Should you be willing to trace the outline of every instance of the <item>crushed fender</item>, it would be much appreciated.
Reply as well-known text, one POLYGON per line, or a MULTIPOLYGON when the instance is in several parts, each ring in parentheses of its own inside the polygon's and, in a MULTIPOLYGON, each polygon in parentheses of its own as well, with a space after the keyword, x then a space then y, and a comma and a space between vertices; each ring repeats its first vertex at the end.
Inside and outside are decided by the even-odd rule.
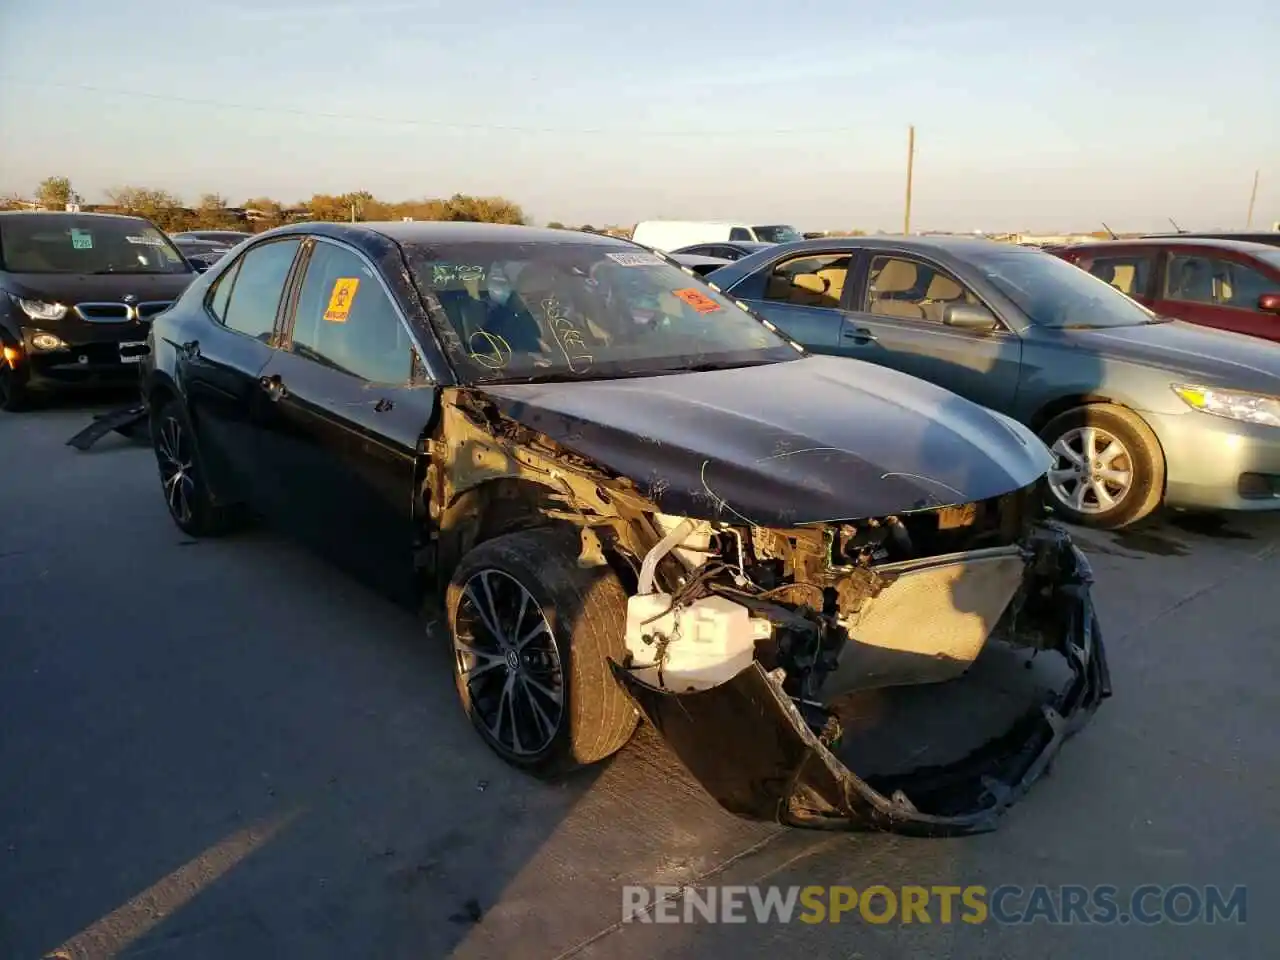
POLYGON ((1045 702, 1032 707, 1007 732, 955 762, 890 776, 861 778, 844 766, 824 742, 819 721, 807 719, 798 702, 756 661, 729 680, 708 690, 675 693, 649 686, 615 662, 613 672, 686 768, 725 809, 741 817, 819 829, 877 830, 932 837, 972 834, 994 830, 1002 814, 1042 775, 1066 739, 1083 727, 1112 689, 1104 649, 1090 593, 1092 577, 1087 560, 1074 545, 1063 544, 1063 572, 1052 598, 1058 628, 1047 647, 1060 652, 1070 667, 1073 678, 1045 702))

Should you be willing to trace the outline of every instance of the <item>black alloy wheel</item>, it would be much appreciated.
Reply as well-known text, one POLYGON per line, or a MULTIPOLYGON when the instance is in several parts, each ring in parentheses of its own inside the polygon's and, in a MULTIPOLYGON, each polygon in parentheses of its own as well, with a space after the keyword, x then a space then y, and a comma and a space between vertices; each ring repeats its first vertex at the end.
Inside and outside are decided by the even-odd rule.
POLYGON ((515 759, 527 760, 545 753, 558 735, 565 718, 565 683, 560 657, 550 625, 539 603, 523 585, 502 570, 486 569, 474 573, 464 584, 454 623, 454 647, 457 675, 465 682, 473 713, 494 747, 515 759))

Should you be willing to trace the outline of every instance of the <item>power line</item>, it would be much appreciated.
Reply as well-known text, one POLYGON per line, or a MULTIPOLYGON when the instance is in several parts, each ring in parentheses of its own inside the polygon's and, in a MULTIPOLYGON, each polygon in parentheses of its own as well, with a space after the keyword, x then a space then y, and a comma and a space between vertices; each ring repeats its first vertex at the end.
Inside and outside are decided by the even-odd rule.
POLYGON ((87 84, 77 84, 27 80, 4 75, 4 82, 40 88, 52 88, 240 111, 334 120, 369 122, 412 127, 538 134, 611 135, 639 137, 688 138, 767 136, 831 134, 852 132, 852 128, 806 128, 711 130, 691 131, 556 127, 459 122, 440 120, 400 118, 363 114, 336 113, 295 108, 259 105, 110 88, 87 84))

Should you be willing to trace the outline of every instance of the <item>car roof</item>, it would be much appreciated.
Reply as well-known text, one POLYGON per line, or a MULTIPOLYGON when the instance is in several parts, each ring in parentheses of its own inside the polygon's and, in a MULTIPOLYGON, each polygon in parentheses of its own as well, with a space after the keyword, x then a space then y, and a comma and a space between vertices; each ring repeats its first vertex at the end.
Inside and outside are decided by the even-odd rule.
POLYGON ((1103 249, 1111 247, 1162 247, 1166 246, 1181 247, 1208 247, 1255 255, 1262 251, 1272 251, 1273 247, 1265 243, 1215 237, 1196 237, 1181 235, 1174 235, 1166 237, 1148 237, 1066 245, 1065 250, 1103 249))
POLYGON ((0 211, 0 218, 7 217, 48 220, 64 219, 66 218, 107 220, 108 219, 149 222, 143 217, 133 215, 109 213, 89 212, 82 213, 63 211, 0 211))
POLYGON ((637 249, 641 246, 630 241, 605 235, 561 229, 490 223, 433 221, 388 221, 351 223, 309 222, 288 225, 268 232, 273 235, 307 233, 341 239, 360 246, 381 238, 389 239, 403 246, 424 246, 474 243, 596 245, 637 249))
POLYGON ((1035 253, 1037 249, 978 237, 958 236, 874 235, 818 238, 767 245, 768 249, 775 252, 784 251, 826 250, 847 248, 888 249, 926 254, 938 252, 944 252, 962 256, 967 253, 988 252, 997 249, 1035 253))

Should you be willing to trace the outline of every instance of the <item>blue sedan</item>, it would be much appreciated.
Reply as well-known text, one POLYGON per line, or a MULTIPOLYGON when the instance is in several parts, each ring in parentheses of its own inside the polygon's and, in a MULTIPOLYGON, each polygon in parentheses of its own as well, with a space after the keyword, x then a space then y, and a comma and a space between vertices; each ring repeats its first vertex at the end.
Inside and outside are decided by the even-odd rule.
POLYGON ((1023 422, 1037 431, 1057 460, 1046 481, 1052 505, 1066 520, 1111 529, 1135 523, 1164 503, 1177 508, 1280 510, 1280 345, 1161 318, 1080 269, 1040 250, 970 238, 859 237, 823 239, 775 245, 708 274, 707 280, 750 307, 809 349, 881 364, 926 379, 1023 422))

